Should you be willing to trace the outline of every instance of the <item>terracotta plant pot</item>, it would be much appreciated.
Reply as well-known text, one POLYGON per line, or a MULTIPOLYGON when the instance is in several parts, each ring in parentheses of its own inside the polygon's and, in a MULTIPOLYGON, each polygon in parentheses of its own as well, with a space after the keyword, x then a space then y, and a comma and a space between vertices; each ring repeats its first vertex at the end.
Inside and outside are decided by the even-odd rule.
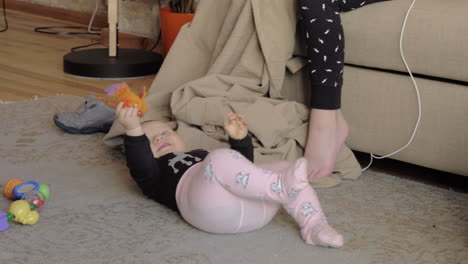
POLYGON ((170 48, 180 30, 181 27, 187 23, 191 22, 193 20, 194 14, 188 13, 173 13, 170 7, 165 7, 160 9, 161 30, 164 50, 164 54, 167 55, 170 48))

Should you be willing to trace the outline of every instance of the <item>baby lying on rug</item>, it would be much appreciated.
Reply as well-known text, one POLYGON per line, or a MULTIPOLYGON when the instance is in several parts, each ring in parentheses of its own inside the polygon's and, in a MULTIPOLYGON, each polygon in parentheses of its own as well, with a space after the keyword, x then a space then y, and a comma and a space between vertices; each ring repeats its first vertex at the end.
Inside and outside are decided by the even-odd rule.
POLYGON ((188 150, 185 143, 167 124, 157 121, 150 121, 140 124, 137 106, 125 107, 120 103, 116 109, 116 118, 125 129, 126 133, 124 142, 128 168, 132 177, 146 196, 180 213, 187 222, 199 229, 208 232, 222 234, 232 234, 257 230, 269 223, 282 205, 300 226, 302 237, 308 244, 335 247, 342 247, 344 238, 328 224, 315 192, 308 182, 306 161, 302 158, 293 163, 283 162, 264 164, 258 166, 253 163, 253 147, 245 119, 240 115, 229 113, 223 127, 229 136, 230 149, 220 149, 210 152, 200 149, 188 150))

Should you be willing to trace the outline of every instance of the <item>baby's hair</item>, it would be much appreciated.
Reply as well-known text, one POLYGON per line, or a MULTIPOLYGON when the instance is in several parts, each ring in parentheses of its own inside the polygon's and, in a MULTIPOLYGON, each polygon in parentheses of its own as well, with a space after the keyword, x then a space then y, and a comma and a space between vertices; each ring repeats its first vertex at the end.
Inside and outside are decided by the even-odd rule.
POLYGON ((141 123, 142 125, 147 123, 154 122, 158 122, 163 123, 167 125, 172 129, 176 129, 178 126, 176 121, 167 121, 167 122, 159 120, 146 120, 141 123))
POLYGON ((167 125, 171 130, 176 131, 176 130, 178 127, 177 122, 175 121, 167 121, 167 122, 159 120, 146 120, 148 121, 144 121, 140 124, 143 126, 146 124, 151 124, 149 123, 158 122, 167 125))

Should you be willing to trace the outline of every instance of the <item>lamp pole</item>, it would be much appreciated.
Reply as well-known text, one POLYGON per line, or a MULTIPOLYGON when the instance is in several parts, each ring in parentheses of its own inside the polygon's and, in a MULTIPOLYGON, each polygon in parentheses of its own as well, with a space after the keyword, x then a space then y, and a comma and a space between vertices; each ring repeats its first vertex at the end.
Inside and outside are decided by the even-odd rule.
POLYGON ((109 35, 109 56, 111 57, 115 57, 117 56, 118 44, 118 0, 108 0, 108 13, 109 35))

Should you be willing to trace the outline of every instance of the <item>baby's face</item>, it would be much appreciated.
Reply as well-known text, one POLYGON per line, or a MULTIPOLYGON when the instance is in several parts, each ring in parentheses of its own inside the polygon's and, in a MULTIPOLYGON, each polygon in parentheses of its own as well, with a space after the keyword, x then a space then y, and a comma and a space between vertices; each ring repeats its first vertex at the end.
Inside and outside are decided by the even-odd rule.
POLYGON ((158 158, 166 154, 174 152, 179 152, 188 151, 185 143, 180 136, 179 136, 165 123, 157 121, 150 121, 142 124, 143 131, 148 138, 150 142, 150 146, 153 153, 154 157, 158 158))

